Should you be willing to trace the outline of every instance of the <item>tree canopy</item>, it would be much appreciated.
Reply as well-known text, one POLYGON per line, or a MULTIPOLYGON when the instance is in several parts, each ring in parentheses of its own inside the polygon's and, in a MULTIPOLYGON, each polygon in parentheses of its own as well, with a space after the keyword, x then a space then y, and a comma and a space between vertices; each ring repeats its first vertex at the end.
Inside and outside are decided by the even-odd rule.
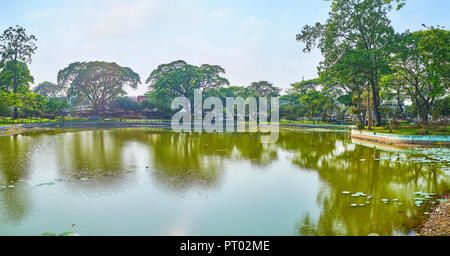
POLYGON ((41 83, 36 87, 35 87, 33 91, 38 94, 45 96, 47 98, 55 98, 61 95, 61 90, 59 86, 51 82, 46 81, 41 83))
POLYGON ((346 68, 357 68, 362 76, 371 86, 373 101, 373 106, 376 118, 377 124, 381 126, 381 116, 379 108, 380 103, 379 94, 379 78, 388 71, 388 66, 385 60, 389 54, 389 45, 392 43, 394 32, 387 15, 393 8, 396 2, 398 10, 404 5, 404 1, 400 0, 333 0, 327 21, 323 24, 317 23, 313 26, 306 25, 297 36, 298 41, 305 43, 304 52, 310 52, 315 45, 320 49, 325 59, 320 65, 320 70, 323 71, 330 69, 340 61, 343 56, 347 58, 360 56, 361 58, 352 61, 354 65, 347 65, 346 68))
POLYGON ((92 104, 94 109, 97 113, 101 112, 109 102, 118 97, 126 94, 125 89, 126 86, 136 89, 141 82, 138 74, 131 69, 126 67, 122 67, 115 63, 96 61, 94 62, 76 62, 69 65, 69 66, 58 72, 58 85, 62 88, 67 88, 68 96, 84 96, 88 98, 92 104))

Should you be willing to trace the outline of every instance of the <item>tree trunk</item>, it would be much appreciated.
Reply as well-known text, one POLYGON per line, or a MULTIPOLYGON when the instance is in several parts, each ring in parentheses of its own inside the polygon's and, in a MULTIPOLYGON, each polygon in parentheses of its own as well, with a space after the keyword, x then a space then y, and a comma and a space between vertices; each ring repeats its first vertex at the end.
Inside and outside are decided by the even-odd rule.
POLYGON ((370 93, 370 89, 368 85, 368 89, 367 92, 368 90, 367 102, 368 106, 367 110, 368 114, 368 130, 371 130, 372 128, 372 113, 371 108, 370 93))
POLYGON ((407 119, 406 114, 403 107, 401 101, 399 93, 397 96, 397 104, 400 110, 403 120, 406 120, 407 119))
POLYGON ((427 111, 426 107, 421 107, 420 112, 419 111, 421 120, 422 123, 427 124, 429 120, 428 117, 428 109, 427 111))
MULTIPOLYGON (((16 76, 14 76, 13 81, 13 93, 16 94, 17 92, 17 80, 16 76)), ((18 111, 17 107, 14 107, 13 112, 13 119, 17 119, 18 117, 18 111)))
POLYGON ((370 83, 372 88, 373 108, 375 116, 376 122, 376 126, 378 127, 382 126, 381 113, 379 108, 380 104, 379 98, 379 94, 378 90, 377 85, 374 79, 370 79, 370 83))

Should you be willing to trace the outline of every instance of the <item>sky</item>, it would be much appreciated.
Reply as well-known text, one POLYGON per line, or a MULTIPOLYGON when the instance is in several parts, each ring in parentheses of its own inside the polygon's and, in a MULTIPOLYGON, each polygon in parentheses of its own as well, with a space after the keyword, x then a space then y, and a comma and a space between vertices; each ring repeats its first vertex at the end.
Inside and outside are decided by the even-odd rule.
MULTIPOLYGON (((322 0, 269 1, 263 0, 122 0, 2 0, 0 11, 0 30, 4 30, 11 26, 19 25, 38 38, 37 44, 38 48, 29 67, 35 79, 34 86, 43 81, 56 82, 58 71, 77 61, 99 61, 115 62, 122 66, 130 67, 140 75, 142 83, 137 90, 127 90, 130 95, 143 95, 147 89, 145 81, 151 72, 159 65, 181 59, 193 65, 209 64, 220 65, 226 70, 225 76, 234 86, 246 86, 255 81, 266 80, 285 90, 292 83, 317 77, 317 66, 322 58, 318 50, 308 53, 302 53, 303 45, 294 39, 304 25, 327 20, 330 3, 322 0)), ((407 5, 399 11, 390 14, 393 26, 399 32, 407 30, 420 30, 422 24, 450 27, 450 0, 407 0, 407 5)))

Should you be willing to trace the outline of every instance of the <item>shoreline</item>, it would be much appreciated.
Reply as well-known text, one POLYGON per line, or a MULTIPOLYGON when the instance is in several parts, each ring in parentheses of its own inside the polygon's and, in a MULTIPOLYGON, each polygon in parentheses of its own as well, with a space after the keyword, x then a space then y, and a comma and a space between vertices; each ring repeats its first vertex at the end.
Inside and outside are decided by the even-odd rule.
MULTIPOLYGON (((151 128, 160 127, 170 127, 172 122, 57 122, 59 123, 53 122, 51 123, 45 123, 23 124, 8 125, 0 126, 0 134, 5 133, 18 133, 25 132, 36 129, 69 128, 108 128, 147 127, 151 128)), ((289 127, 311 129, 343 129, 350 130, 354 126, 340 125, 322 125, 300 124, 280 124, 279 127, 281 128, 285 127, 289 127)))
POLYGON ((361 131, 355 130, 351 130, 351 137, 358 140, 371 142, 384 145, 400 147, 439 147, 443 146, 446 147, 450 147, 450 135, 398 135, 382 133, 361 131))
POLYGON ((418 236, 450 236, 450 193, 447 193, 439 199, 440 201, 437 207, 433 209, 428 218, 424 220, 424 221, 419 231, 418 236))

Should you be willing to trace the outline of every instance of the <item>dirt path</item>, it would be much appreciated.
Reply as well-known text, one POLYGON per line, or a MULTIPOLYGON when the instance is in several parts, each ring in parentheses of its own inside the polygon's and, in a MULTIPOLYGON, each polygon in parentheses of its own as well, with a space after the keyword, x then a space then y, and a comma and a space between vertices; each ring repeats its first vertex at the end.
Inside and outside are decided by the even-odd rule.
POLYGON ((450 194, 445 194, 440 200, 439 204, 433 211, 430 215, 428 219, 426 219, 418 235, 423 236, 450 236, 450 194))

